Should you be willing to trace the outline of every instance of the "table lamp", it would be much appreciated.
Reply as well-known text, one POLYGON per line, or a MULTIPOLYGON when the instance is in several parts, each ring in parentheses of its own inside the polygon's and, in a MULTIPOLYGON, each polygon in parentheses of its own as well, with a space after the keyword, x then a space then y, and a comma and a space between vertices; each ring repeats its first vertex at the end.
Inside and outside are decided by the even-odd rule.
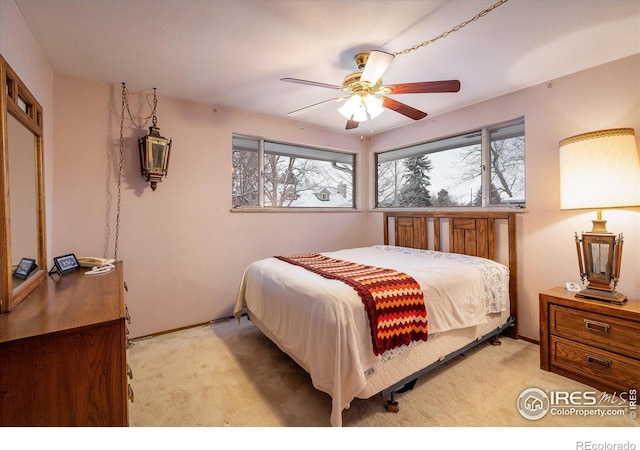
POLYGON ((591 132, 563 139, 559 144, 561 209, 597 209, 597 217, 590 232, 583 232, 581 236, 576 233, 575 238, 580 274, 583 283, 587 280, 586 288, 575 296, 620 304, 626 302, 627 296, 616 291, 620 273, 623 241, 622 233, 616 235, 607 231, 606 220, 602 220, 602 209, 611 208, 631 207, 640 205, 640 160, 633 128, 619 128, 591 132))

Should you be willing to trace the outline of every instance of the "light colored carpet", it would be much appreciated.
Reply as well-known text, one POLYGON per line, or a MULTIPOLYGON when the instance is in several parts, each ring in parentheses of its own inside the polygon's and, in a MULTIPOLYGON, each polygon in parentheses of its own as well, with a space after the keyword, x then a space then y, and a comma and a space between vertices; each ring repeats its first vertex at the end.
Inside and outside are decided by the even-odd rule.
MULTIPOLYGON (((312 387, 310 376, 273 344, 244 316, 240 323, 230 320, 134 341, 134 346, 128 350, 128 358, 134 374, 132 385, 136 399, 129 409, 130 425, 136 427, 329 427, 330 397, 312 387)), ((502 338, 502 346, 482 345, 419 379, 412 391, 397 396, 400 406, 399 413, 387 413, 384 406, 386 399, 376 396, 366 400, 354 400, 350 408, 343 412, 344 427, 634 427, 640 424, 626 414, 620 417, 553 416, 549 414, 537 421, 526 420, 519 413, 515 404, 523 390, 534 387, 547 391, 593 391, 590 387, 539 369, 539 346, 525 341, 502 338)))

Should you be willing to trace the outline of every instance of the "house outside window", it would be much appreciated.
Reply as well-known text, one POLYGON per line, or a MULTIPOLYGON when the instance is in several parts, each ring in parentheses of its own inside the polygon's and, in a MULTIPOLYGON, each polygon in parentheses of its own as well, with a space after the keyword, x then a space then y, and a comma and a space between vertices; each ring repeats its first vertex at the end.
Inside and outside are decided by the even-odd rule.
POLYGON ((232 203, 235 208, 354 208, 355 154, 277 142, 249 136, 233 135, 232 142, 233 154, 232 203))
POLYGON ((525 207, 525 146, 524 117, 519 119, 455 136, 396 149, 376 154, 376 208, 467 207, 525 207))

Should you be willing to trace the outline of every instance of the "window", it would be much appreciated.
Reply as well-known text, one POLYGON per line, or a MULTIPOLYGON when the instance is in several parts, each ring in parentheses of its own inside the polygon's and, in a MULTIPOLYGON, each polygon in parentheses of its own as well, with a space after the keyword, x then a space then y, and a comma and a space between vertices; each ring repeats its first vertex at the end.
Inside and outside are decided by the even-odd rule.
POLYGON ((376 207, 483 207, 502 206, 525 207, 525 153, 524 118, 516 120, 461 135, 392 150, 376 154, 376 207))
POLYGON ((355 155, 347 153, 269 141, 258 138, 234 135, 232 140, 233 152, 232 199, 234 208, 252 207, 287 208, 303 207, 354 208, 354 177, 355 155))

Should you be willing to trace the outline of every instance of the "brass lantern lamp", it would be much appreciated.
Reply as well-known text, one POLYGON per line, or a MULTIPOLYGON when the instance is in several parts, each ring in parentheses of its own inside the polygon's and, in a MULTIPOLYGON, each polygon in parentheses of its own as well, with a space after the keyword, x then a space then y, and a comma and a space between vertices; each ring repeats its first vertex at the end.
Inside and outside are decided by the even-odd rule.
POLYGON ((590 232, 585 232, 580 236, 576 233, 575 238, 580 274, 583 283, 587 282, 586 289, 576 293, 576 297, 594 299, 619 304, 624 303, 628 297, 615 290, 620 275, 623 241, 622 234, 616 235, 607 231, 606 221, 602 219, 602 208, 613 208, 640 206, 640 160, 633 128, 619 128, 592 132, 570 137, 559 142, 560 171, 561 209, 597 209, 597 217, 590 232))
POLYGON ((612 233, 583 233, 580 238, 576 233, 575 238, 579 264, 580 274, 582 281, 588 280, 588 288, 577 293, 576 297, 590 298, 620 304, 626 301, 626 296, 616 291, 616 286, 619 280, 623 241, 622 233, 617 236, 612 233))
POLYGON ((140 157, 141 173, 150 184, 152 190, 155 191, 157 187, 157 183, 161 182, 167 174, 169 163, 171 147, 171 140, 161 136, 159 127, 157 125, 156 107, 157 103, 155 89, 154 90, 154 106, 152 118, 152 125, 149 129, 149 134, 138 139, 140 157))

